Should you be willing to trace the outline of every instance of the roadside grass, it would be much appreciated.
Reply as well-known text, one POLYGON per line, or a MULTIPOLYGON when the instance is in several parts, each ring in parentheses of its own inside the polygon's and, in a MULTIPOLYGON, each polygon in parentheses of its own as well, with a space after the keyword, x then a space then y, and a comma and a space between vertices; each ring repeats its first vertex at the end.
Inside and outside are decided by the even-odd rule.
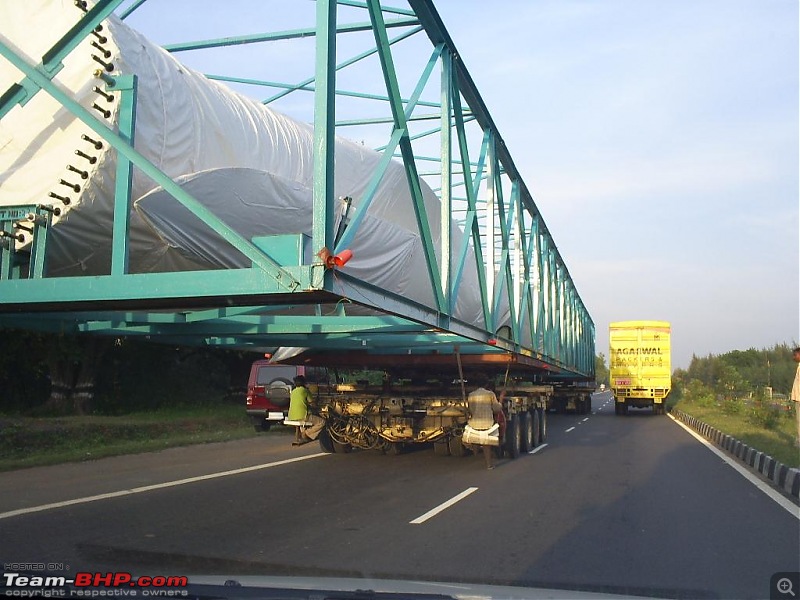
POLYGON ((795 444, 796 436, 796 423, 793 411, 782 408, 763 407, 740 400, 714 400, 710 398, 701 398, 697 400, 682 398, 674 407, 704 422, 791 467, 800 467, 800 452, 795 444))
POLYGON ((181 408, 169 408, 120 416, 27 417, 0 415, 0 472, 29 467, 90 460, 111 456, 155 451, 178 446, 236 440, 261 435, 281 434, 286 428, 278 426, 266 434, 255 432, 241 405, 220 404, 181 408))

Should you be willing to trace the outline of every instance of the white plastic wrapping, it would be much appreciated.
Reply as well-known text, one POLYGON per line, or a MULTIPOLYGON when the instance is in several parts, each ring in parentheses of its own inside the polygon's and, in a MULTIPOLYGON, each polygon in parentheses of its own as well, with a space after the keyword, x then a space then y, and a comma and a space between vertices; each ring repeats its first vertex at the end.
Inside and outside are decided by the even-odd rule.
MULTIPOLYGON (((93 56, 113 65, 113 74, 137 74, 139 83, 134 147, 246 239, 274 234, 311 232, 313 169, 313 130, 181 65, 176 59, 112 16, 105 22, 99 36, 90 36, 67 58, 55 81, 81 104, 113 127, 117 121, 118 97, 109 102, 93 88, 105 86, 93 74, 100 65, 93 56), (106 56, 90 43, 100 41, 106 56), (111 112, 106 118, 93 105, 111 112)), ((48 249, 48 275, 103 274, 109 272, 116 155, 106 142, 99 151, 84 135, 101 142, 95 133, 42 91, 25 107, 15 107, 0 123, 0 205, 50 203, 63 209, 51 232, 48 249), (68 206, 51 196, 51 192, 70 199, 68 206)), ((354 256, 344 269, 348 274, 426 305, 434 305, 425 260, 403 165, 392 161, 351 247, 354 256)), ((130 271, 143 272, 248 267, 249 262, 147 177, 135 170, 132 189, 133 207, 130 224, 130 271)), ((0 2, 0 28, 4 41, 35 63, 83 14, 71 1, 0 2)), ((378 153, 338 137, 335 152, 335 195, 352 197, 357 205, 381 158, 378 153)), ((455 317, 483 327, 475 261, 471 260, 464 270, 455 317)), ((422 185, 429 224, 438 253, 440 213, 438 197, 423 181, 422 185)), ((22 79, 19 72, 0 58, 0 90, 22 79)), ((453 268, 464 235, 453 223, 453 268)), ((497 326, 508 322, 505 308, 497 326)))

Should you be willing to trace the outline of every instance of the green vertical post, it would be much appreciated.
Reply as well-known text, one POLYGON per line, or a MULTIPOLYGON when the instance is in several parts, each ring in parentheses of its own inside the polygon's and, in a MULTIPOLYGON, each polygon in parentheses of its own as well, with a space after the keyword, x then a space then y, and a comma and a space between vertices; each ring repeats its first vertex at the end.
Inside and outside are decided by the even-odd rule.
MULTIPOLYGON (((129 226, 131 206, 131 189, 133 169, 133 165, 127 157, 118 152, 117 159, 112 239, 111 275, 127 275, 129 262, 129 226)), ((108 91, 120 91, 120 101, 118 117, 118 135, 133 147, 134 141, 136 108, 137 96, 137 75, 125 75, 117 78, 107 86, 108 91)))
POLYGON ((513 233, 515 242, 513 252, 512 261, 513 281, 514 279, 512 300, 517 308, 517 313, 522 320, 522 293, 525 287, 529 285, 530 267, 529 262, 525 261, 525 213, 523 213, 520 197, 518 180, 512 180, 511 199, 511 205, 515 208, 517 226, 510 229, 513 233))
POLYGON ((399 144, 416 219, 432 292, 437 311, 442 312, 446 310, 444 294, 441 288, 441 279, 428 218, 407 125, 407 119, 403 107, 398 82, 380 3, 376 0, 367 0, 368 9, 386 87, 390 101, 390 106, 396 130, 402 131, 399 144))
MULTIPOLYGON (((312 247, 314 252, 318 252, 324 248, 333 249, 333 223, 335 208, 334 183, 335 120, 336 15, 337 5, 335 0, 318 0, 316 7, 316 49, 314 135, 314 150, 312 247)), ((332 280, 332 274, 324 268, 312 274, 312 287, 328 287, 332 280)))
POLYGON ((38 209, 34 213, 38 217, 35 225, 33 241, 31 247, 30 266, 29 277, 35 279, 41 279, 44 275, 46 252, 46 246, 49 230, 52 224, 52 215, 48 210, 38 209))
POLYGON ((441 145, 441 242, 441 287, 445 296, 445 305, 450 315, 455 312, 454 300, 451 290, 451 234, 452 198, 452 144, 451 117, 453 92, 452 83, 452 56, 449 48, 444 48, 442 55, 441 76, 441 133, 440 137, 441 145))
MULTIPOLYGON (((6 280, 11 279, 11 273, 13 261, 14 249, 14 239, 9 237, 3 237, 0 241, 1 246, 0 249, 0 280, 6 280)), ((11 233, 10 228, 6 233, 11 233)))
POLYGON ((498 273, 496 266, 496 238, 495 215, 496 201, 494 184, 495 162, 495 137, 493 131, 487 130, 488 136, 486 170, 486 197, 484 209, 485 225, 484 233, 486 244, 485 264, 486 282, 486 294, 487 300, 490 304, 490 313, 491 323, 488 327, 492 331, 496 329, 496 316, 494 312, 494 301, 496 280, 498 273))
POLYGON ((532 233, 536 240, 538 268, 539 284, 538 311, 537 315, 538 331, 538 337, 539 341, 537 347, 543 353, 546 349, 546 332, 548 328, 547 308, 545 303, 549 293, 549 285, 546 289, 545 273, 546 261, 546 251, 544 241, 544 237, 540 230, 540 218, 537 216, 534 221, 532 233))
POLYGON ((563 312, 562 308, 563 300, 563 272, 562 267, 555 257, 555 251, 553 251, 553 259, 556 264, 554 269, 555 291, 554 333, 553 339, 555 346, 553 357, 558 359, 559 361, 563 361, 562 341, 563 335, 563 312))

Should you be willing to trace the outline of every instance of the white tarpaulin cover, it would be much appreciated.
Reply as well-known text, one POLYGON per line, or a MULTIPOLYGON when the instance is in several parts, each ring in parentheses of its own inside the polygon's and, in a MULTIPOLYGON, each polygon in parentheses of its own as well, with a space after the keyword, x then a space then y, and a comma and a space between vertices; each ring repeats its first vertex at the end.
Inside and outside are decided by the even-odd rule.
MULTIPOLYGON (((64 68, 53 80, 78 102, 113 127, 117 120, 118 97, 109 101, 94 88, 106 89, 94 73, 100 66, 93 55, 114 66, 113 74, 137 74, 138 88, 134 147, 211 211, 247 239, 276 234, 312 232, 313 134, 312 126, 295 121, 188 68, 112 16, 98 36, 89 36, 64 60, 64 68), (99 42, 109 56, 104 56, 90 42, 99 42), (105 117, 93 105, 111 112, 105 117)), ((110 267, 116 153, 73 114, 41 91, 25 107, 14 107, 0 123, 0 205, 51 203, 63 209, 48 239, 48 275, 106 274, 110 267), (58 197, 68 198, 67 206, 58 197)), ((351 247, 354 256, 344 269, 350 275, 426 305, 434 303, 404 167, 392 161, 351 247)), ((143 272, 250 267, 246 259, 150 179, 134 169, 130 231, 130 272, 143 272)), ((34 64, 84 14, 70 1, 27 0, 23 2, 0 2, 0 33, 4 41, 34 64)), ((381 158, 377 152, 338 137, 335 152, 335 195, 352 197, 356 207, 381 158)), ((458 296, 455 317, 483 327, 475 262, 470 255, 458 296)), ((438 254, 440 211, 438 198, 423 181, 422 186, 430 226, 438 254)), ((0 58, 0 90, 23 79, 19 71, 0 58)), ((464 235, 453 222, 453 267, 464 235)), ((508 323, 506 308, 498 316, 498 326, 508 323)))

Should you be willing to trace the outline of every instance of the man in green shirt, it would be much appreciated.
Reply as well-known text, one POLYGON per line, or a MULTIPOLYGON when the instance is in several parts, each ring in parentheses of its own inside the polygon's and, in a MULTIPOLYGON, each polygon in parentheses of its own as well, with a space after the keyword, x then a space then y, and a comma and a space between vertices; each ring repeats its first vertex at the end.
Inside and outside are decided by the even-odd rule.
POLYGON ((297 440, 293 445, 301 445, 309 442, 317 438, 325 423, 324 419, 317 415, 310 413, 309 407, 313 402, 313 398, 306 386, 305 378, 301 375, 294 378, 295 386, 290 395, 290 402, 287 420, 292 421, 302 421, 310 424, 298 428, 297 440))

